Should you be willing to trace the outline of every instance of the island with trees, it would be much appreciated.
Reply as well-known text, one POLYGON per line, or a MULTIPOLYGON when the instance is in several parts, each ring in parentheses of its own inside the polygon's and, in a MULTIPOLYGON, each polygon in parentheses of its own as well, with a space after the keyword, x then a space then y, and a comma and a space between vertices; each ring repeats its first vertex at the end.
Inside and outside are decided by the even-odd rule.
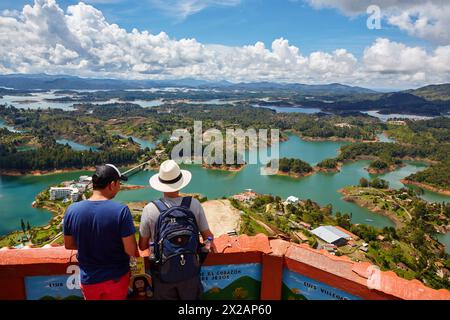
MULTIPOLYGON (((279 159, 277 175, 284 175, 296 178, 301 178, 315 173, 314 168, 306 162, 299 159, 286 158, 279 159)), ((268 169, 271 165, 270 161, 266 166, 268 169)))

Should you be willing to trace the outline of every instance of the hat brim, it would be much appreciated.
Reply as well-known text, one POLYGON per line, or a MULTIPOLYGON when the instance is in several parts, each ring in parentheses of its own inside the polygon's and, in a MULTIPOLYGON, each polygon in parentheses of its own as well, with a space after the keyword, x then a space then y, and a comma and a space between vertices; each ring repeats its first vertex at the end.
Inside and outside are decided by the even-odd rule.
POLYGON ((163 183, 159 180, 159 174, 155 174, 149 179, 149 183, 152 188, 158 191, 163 192, 175 192, 180 190, 189 184, 190 180, 191 182, 192 175, 189 171, 185 170, 180 170, 182 175, 181 179, 175 183, 171 184, 167 184, 163 183))

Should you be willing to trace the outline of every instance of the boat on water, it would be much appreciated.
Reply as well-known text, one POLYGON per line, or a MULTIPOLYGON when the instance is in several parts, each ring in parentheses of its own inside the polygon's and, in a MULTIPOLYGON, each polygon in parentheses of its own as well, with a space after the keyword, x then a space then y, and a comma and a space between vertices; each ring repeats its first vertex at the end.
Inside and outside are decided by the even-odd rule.
POLYGON ((373 222, 375 220, 369 219, 365 219, 365 221, 369 222, 373 222))

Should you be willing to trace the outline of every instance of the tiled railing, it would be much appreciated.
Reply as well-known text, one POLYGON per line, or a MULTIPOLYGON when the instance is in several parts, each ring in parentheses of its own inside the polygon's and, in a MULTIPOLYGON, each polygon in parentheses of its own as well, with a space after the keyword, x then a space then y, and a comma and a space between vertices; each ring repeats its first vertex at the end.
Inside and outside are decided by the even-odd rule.
MULTIPOLYGON (((369 263, 355 262, 346 257, 338 257, 330 254, 324 250, 315 250, 306 245, 300 245, 276 239, 272 240, 261 234, 253 237, 243 235, 238 237, 221 236, 215 240, 217 253, 209 255, 202 269, 202 279, 205 290, 204 299, 246 299, 259 300, 302 299, 408 299, 441 299, 450 300, 450 292, 446 290, 435 290, 427 287, 419 281, 402 279, 392 272, 383 272, 369 263)), ((0 249, 0 299, 76 298, 80 296, 76 251, 66 250, 63 246, 46 246, 42 248, 0 249)), ((141 252, 141 256, 147 256, 148 252, 141 252)))

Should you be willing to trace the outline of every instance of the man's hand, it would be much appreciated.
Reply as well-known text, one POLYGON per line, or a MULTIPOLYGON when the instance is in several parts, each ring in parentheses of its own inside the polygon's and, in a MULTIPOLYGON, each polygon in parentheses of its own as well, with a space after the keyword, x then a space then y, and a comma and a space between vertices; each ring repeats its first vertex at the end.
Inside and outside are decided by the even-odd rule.
POLYGON ((212 232, 209 229, 201 232, 200 232, 202 236, 203 241, 205 241, 209 237, 213 239, 211 242, 211 247, 210 252, 215 253, 217 252, 216 248, 214 244, 214 236, 212 232))

